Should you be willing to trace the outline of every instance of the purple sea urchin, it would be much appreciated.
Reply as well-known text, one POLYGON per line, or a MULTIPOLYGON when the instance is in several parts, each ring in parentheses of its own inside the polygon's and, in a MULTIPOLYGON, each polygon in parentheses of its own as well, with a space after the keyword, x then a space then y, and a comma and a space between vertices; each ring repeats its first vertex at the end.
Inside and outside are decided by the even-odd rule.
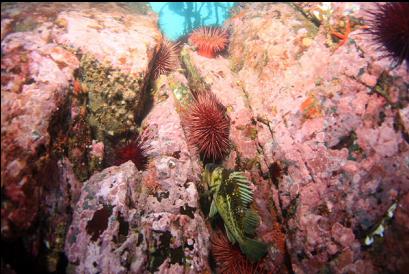
POLYGON ((378 49, 383 49, 386 53, 384 57, 391 57, 398 66, 405 60, 409 71, 409 4, 402 2, 399 3, 395 3, 377 4, 377 10, 369 12, 371 16, 368 20, 369 24, 368 32, 374 36, 374 41, 379 45, 378 49))
POLYGON ((230 122, 228 117, 225 112, 225 107, 221 104, 213 93, 209 91, 205 91, 197 94, 196 98, 193 102, 183 114, 183 119, 187 135, 188 141, 199 149, 200 152, 206 159, 219 160, 228 154, 229 148, 229 128, 230 122))
POLYGON ((166 39, 164 39, 155 57, 153 68, 152 70, 153 78, 156 79, 162 74, 166 74, 177 68, 178 62, 178 43, 175 43, 177 44, 171 42, 166 39))

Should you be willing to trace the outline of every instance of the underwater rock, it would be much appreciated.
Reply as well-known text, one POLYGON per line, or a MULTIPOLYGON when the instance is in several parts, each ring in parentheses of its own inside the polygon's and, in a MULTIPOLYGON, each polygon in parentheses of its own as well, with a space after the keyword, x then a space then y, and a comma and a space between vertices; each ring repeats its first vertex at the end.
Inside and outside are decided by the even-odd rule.
POLYGON ((75 197, 74 179, 86 180, 95 170, 101 170, 104 153, 104 137, 136 130, 136 119, 144 107, 145 92, 154 51, 162 37, 156 24, 157 18, 147 9, 138 9, 136 4, 131 8, 125 4, 55 3, 2 3, 1 44, 2 55, 1 66, 1 124, 2 136, 1 140, 2 220, 2 241, 7 240, 11 245, 22 246, 15 253, 11 252, 7 262, 20 273, 32 268, 39 273, 59 271, 64 264, 62 246, 71 216, 70 210, 75 197), (93 111, 101 100, 103 91, 109 98, 102 107, 93 111), (58 174, 69 169, 73 178, 68 181, 58 174), (59 165, 59 159, 68 157, 72 163, 59 165), (89 129, 101 129, 97 135, 89 129), (106 123, 114 120, 111 129, 106 123), (20 258, 22 263, 18 263, 15 258, 20 258), (91 128, 89 122, 96 121, 91 128), (91 98, 100 99, 97 103, 91 98), (85 66, 92 61, 92 66, 85 66))
POLYGON ((75 265, 75 273, 114 273, 139 272, 143 270, 143 264, 146 259, 147 244, 143 229, 139 227, 141 212, 132 206, 137 202, 138 192, 138 186, 141 180, 141 175, 132 162, 130 161, 118 167, 114 166, 94 175, 83 185, 80 198, 74 210, 73 219, 65 240, 65 251, 69 262, 75 265))
MULTIPOLYGON (((385 263, 375 263, 374 248, 361 249, 364 239, 383 217, 390 206, 397 201, 397 193, 402 194, 409 192, 409 168, 406 163, 409 147, 404 138, 404 126, 399 127, 396 122, 408 104, 407 89, 409 82, 408 74, 402 66, 391 71, 387 61, 378 60, 376 48, 368 46, 370 37, 362 35, 360 21, 365 13, 354 11, 350 18, 354 22, 347 42, 340 46, 336 40, 328 44, 328 31, 338 23, 345 26, 347 3, 337 3, 328 14, 332 20, 322 19, 319 26, 295 9, 293 4, 269 4, 246 5, 228 23, 232 27, 230 47, 232 70, 237 72, 236 81, 240 81, 247 95, 249 104, 257 121, 257 139, 262 149, 268 167, 280 166, 282 171, 281 177, 276 178, 279 197, 286 230, 287 244, 293 271, 297 273, 313 273, 321 271, 331 271, 337 273, 353 270, 375 273, 387 268, 385 263), (301 42, 305 36, 314 40, 307 47, 301 42)), ((277 192, 273 185, 270 191, 277 192)), ((318 10, 317 4, 310 4, 318 10)))
POLYGON ((224 162, 224 167, 237 170, 245 171, 254 184, 254 199, 257 210, 261 218, 261 223, 257 230, 257 235, 267 243, 273 246, 268 259, 264 259, 265 269, 278 271, 282 267, 286 251, 284 243, 285 237, 278 220, 275 207, 279 207, 278 203, 274 205, 271 201, 273 200, 277 201, 276 193, 270 191, 271 182, 262 176, 261 165, 265 165, 264 155, 259 152, 258 147, 257 132, 258 128, 254 119, 251 107, 248 104, 246 92, 242 88, 239 82, 235 81, 235 77, 229 67, 229 61, 221 56, 216 59, 205 58, 194 52, 186 49, 186 54, 189 55, 192 64, 191 69, 196 69, 198 73, 209 88, 226 108, 230 121, 230 133, 229 137, 232 143, 230 153, 224 162))
POLYGON ((193 93, 204 90, 212 91, 224 106, 231 121, 230 130, 231 152, 222 163, 225 168, 242 170, 254 185, 254 205, 262 219, 256 237, 270 245, 268 255, 261 261, 264 268, 274 273, 399 273, 408 269, 408 244, 409 140, 408 97, 409 75, 404 65, 395 68, 373 45, 371 35, 363 34, 367 26, 367 9, 377 7, 370 3, 341 3, 240 3, 224 26, 229 32, 229 51, 211 59, 200 56, 186 45, 182 51, 183 69, 152 79, 154 60, 162 40, 156 17, 145 5, 117 3, 2 3, 1 42, 2 57, 1 64, 1 179, 2 183, 1 226, 2 244, 7 244, 1 267, 4 272, 26 273, 27 268, 36 273, 54 272, 103 273, 166 272, 210 273, 209 259, 211 226, 203 214, 204 187, 199 178, 203 165, 196 151, 188 144, 179 113, 190 101, 193 93), (102 169, 117 146, 136 133, 146 137, 147 170, 139 170, 129 161, 89 176, 102 169))
POLYGON ((73 54, 56 44, 43 40, 37 32, 18 32, 9 34, 2 40, 2 60, 1 107, 2 111, 1 120, 2 133, 1 150, 1 164, 2 188, 5 192, 5 198, 2 202, 2 235, 9 236, 15 232, 29 228, 37 215, 41 200, 42 189, 45 183, 41 175, 50 160, 49 158, 50 140, 49 126, 53 117, 58 113, 63 113, 74 70, 79 67, 79 62, 73 54), (64 58, 62 63, 58 63, 50 53, 57 50, 64 58), (14 225, 17 231, 11 231, 10 222, 14 225))
POLYGON ((46 256, 45 254, 47 271, 54 272, 60 267, 62 255, 64 252, 64 248, 65 236, 72 219, 72 213, 70 209, 75 208, 76 204, 80 197, 82 185, 73 173, 73 166, 68 159, 58 160, 56 168, 57 177, 54 181, 59 183, 54 185, 49 185, 44 188, 44 195, 45 199, 42 206, 43 208, 42 214, 43 218, 43 222, 47 224, 47 228, 45 228, 44 237, 43 241, 46 243, 46 256))
POLYGON ((209 236, 203 217, 198 209, 198 195, 196 184, 198 179, 193 172, 193 165, 184 139, 179 117, 175 109, 176 104, 173 98, 172 91, 166 86, 160 91, 168 94, 167 99, 157 102, 143 122, 148 138, 145 142, 149 160, 147 170, 138 172, 133 163, 129 161, 118 167, 112 167, 94 175, 91 179, 84 183, 80 200, 76 208, 72 225, 66 239, 66 252, 69 260, 75 267, 75 272, 127 273, 181 270, 183 269, 188 273, 196 273, 209 269, 207 261, 209 240, 209 236))
POLYGON ((199 208, 199 195, 197 190, 200 186, 200 169, 197 157, 191 154, 186 141, 177 109, 180 103, 176 97, 175 92, 183 86, 186 81, 181 73, 173 72, 167 77, 161 77, 162 81, 156 88, 152 110, 143 121, 142 126, 151 138, 147 139, 146 144, 149 148, 147 154, 150 162, 142 180, 142 192, 147 196, 138 202, 144 213, 142 220, 143 226, 151 228, 150 239, 153 244, 149 255, 151 259, 148 265, 149 271, 171 271, 177 267, 188 273, 209 272, 208 258, 209 242, 209 233, 202 214, 199 208))
POLYGON ((106 143, 116 137, 131 133, 135 133, 137 128, 136 121, 142 113, 147 96, 146 91, 152 64, 152 59, 156 49, 160 47, 161 34, 157 26, 157 17, 153 15, 135 14, 129 13, 124 9, 111 7, 105 12, 100 10, 91 16, 80 5, 74 10, 60 12, 56 21, 65 23, 61 27, 54 29, 53 38, 59 43, 72 48, 82 54, 80 67, 81 71, 80 80, 87 89, 89 102, 89 115, 88 120, 92 129, 96 132, 96 138, 106 143))

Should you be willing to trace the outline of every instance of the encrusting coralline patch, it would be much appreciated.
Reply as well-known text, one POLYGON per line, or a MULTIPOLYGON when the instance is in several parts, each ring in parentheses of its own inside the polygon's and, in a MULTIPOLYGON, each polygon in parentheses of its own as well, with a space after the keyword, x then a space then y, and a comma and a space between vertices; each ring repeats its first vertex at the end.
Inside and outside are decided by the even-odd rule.
POLYGON ((71 215, 70 210, 76 203, 78 180, 68 180, 58 174, 69 174, 83 181, 102 166, 105 153, 112 151, 112 144, 104 138, 136 131, 136 119, 141 112, 148 81, 149 63, 161 36, 155 16, 147 16, 147 10, 130 9, 122 4, 106 4, 96 5, 85 3, 16 3, 2 3, 1 37, 2 59, 1 105, 2 149, 1 171, 2 191, 2 240, 13 246, 4 264, 20 272, 33 271, 41 273, 52 272, 64 267, 63 243, 71 215), (60 158, 65 158, 62 165, 57 163, 60 158))
MULTIPOLYGON (((407 90, 409 78, 404 65, 390 71, 388 59, 378 59, 382 54, 373 47, 370 35, 364 34, 358 22, 365 22, 366 10, 371 8, 371 4, 338 3, 327 4, 297 4, 309 17, 296 12, 293 4, 259 4, 247 6, 227 23, 232 27, 230 47, 231 60, 248 98, 248 102, 257 121, 257 139, 263 150, 267 166, 279 165, 284 172, 277 182, 277 187, 286 234, 288 251, 291 257, 291 267, 295 273, 312 273, 322 271, 364 273, 376 273, 384 271, 403 271, 403 263, 398 261, 398 248, 382 244, 382 237, 376 236, 372 245, 366 246, 364 242, 368 234, 375 230, 391 206, 399 202, 409 189, 409 169, 407 164, 408 144, 399 118, 408 104, 407 90), (349 20, 353 23, 347 40, 341 47, 328 42, 328 24, 337 29, 336 23, 345 24, 349 20), (378 260, 379 248, 390 249, 394 255, 384 260, 378 260), (318 29, 314 22, 314 16, 321 24, 318 29), (263 66, 256 66, 264 61, 263 66)), ((397 224, 386 222, 384 238, 387 243, 391 234, 386 231, 394 231, 397 224)), ((399 244, 403 251, 408 249, 407 240, 399 244)), ((270 191, 276 191, 274 186, 270 191)))

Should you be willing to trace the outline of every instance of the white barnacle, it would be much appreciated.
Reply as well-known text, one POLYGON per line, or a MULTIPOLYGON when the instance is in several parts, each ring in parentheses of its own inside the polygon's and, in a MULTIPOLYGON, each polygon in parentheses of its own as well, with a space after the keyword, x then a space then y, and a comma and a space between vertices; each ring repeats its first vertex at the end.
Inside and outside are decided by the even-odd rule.
POLYGON ((394 215, 394 213, 397 207, 397 203, 395 201, 395 203, 391 205, 387 212, 387 214, 388 218, 392 218, 394 215))
POLYGON ((372 236, 367 236, 365 239, 365 245, 369 246, 370 245, 372 244, 374 240, 372 236))
POLYGON ((383 237, 384 229, 383 223, 381 223, 373 233, 373 235, 378 235, 382 237, 383 237))

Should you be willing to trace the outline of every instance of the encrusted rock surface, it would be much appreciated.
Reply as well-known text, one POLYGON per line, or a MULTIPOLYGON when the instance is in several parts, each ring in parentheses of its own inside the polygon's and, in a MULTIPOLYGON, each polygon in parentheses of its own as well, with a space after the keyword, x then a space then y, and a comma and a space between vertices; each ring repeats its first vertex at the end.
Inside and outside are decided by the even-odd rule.
POLYGON ((48 41, 40 35, 47 31, 40 28, 30 32, 17 32, 9 34, 2 40, 2 59, 1 63, 2 73, 1 96, 1 140, 1 171, 2 189, 6 198, 2 203, 2 235, 14 234, 10 227, 10 222, 16 226, 17 231, 29 228, 35 218, 40 205, 42 186, 46 183, 40 175, 49 161, 50 137, 49 126, 53 117, 65 103, 72 79, 74 70, 79 67, 79 62, 74 55, 57 44, 48 41))
POLYGON ((141 270, 146 259, 147 245, 143 231, 139 231, 140 217, 141 212, 133 208, 138 196, 137 191, 140 187, 141 175, 132 162, 130 161, 118 167, 114 166, 92 176, 89 180, 85 182, 81 192, 81 196, 73 214, 73 221, 68 231, 65 243, 65 249, 68 260, 76 266, 75 273, 126 273, 130 271, 135 273, 141 270))
MULTIPOLYGON (((286 226, 287 244, 293 271, 297 273, 312 273, 321 271, 367 273, 375 273, 387 267, 371 258, 371 248, 364 247, 364 239, 378 224, 390 206, 409 190, 408 141, 404 139, 403 129, 396 126, 398 114, 404 117, 404 108, 408 103, 407 92, 409 77, 404 65, 390 72, 388 60, 377 60, 381 54, 370 47, 370 35, 365 35, 359 25, 353 25, 349 40, 340 47, 333 41, 328 42, 327 24, 323 22, 319 28, 292 10, 293 6, 285 4, 258 4, 242 9, 230 21, 232 32, 230 49, 232 65, 248 96, 249 104, 258 123, 258 139, 269 166, 278 165, 283 172, 278 184, 279 197, 286 226), (313 40, 305 44, 305 39, 313 40), (256 66, 264 61, 263 66, 256 66)), ((343 3, 332 6, 331 24, 335 25, 345 20, 347 4, 343 3)), ((394 271, 403 271, 402 265, 387 265, 394 271)), ((363 11, 350 15, 362 17, 363 11)), ((318 4, 312 4, 311 11, 318 4)))
POLYGON ((183 133, 172 91, 167 83, 157 89, 155 99, 155 105, 143 123, 145 143, 148 151, 149 163, 146 171, 138 172, 133 164, 129 161, 119 167, 111 167, 95 175, 84 184, 81 197, 74 214, 74 219, 66 240, 66 251, 70 262, 74 265, 76 273, 118 273, 163 272, 194 273, 202 272, 209 269, 207 261, 209 238, 205 222, 198 205, 198 193, 196 187, 198 176, 193 173, 194 166, 183 137, 183 133), (126 228, 125 233, 120 227, 126 228))
POLYGON ((193 48, 185 45, 183 50, 197 72, 196 79, 189 79, 189 66, 156 80, 150 95, 147 91, 153 57, 162 38, 154 15, 138 4, 2 3, 1 38, 2 55, 1 66, 1 131, 2 241, 10 252, 2 257, 2 272, 23 272, 23 264, 32 267, 32 272, 107 273, 209 273, 209 234, 212 230, 203 213, 200 176, 203 166, 195 150, 186 141, 179 113, 191 98, 190 88, 196 85, 212 91, 226 108, 230 121, 231 152, 222 163, 224 167, 243 171, 254 184, 255 206, 262 219, 256 236, 270 244, 269 254, 262 264, 272 273, 403 273, 408 267, 409 132, 408 103, 409 74, 403 65, 394 69, 371 42, 371 36, 365 33, 366 9, 374 8, 372 3, 268 3, 240 4, 226 25, 231 33, 229 51, 212 60, 198 55, 193 48), (114 147, 140 131, 148 158, 147 170, 138 170, 131 161, 102 170, 114 153, 114 147), (348 37, 343 41, 333 36, 336 31, 348 37), (64 263, 64 255, 69 259, 68 269, 64 263), (352 33, 345 33, 349 21, 352 33))
POLYGON ((210 271, 208 265, 209 233, 199 206, 199 196, 197 188, 200 183, 200 170, 198 159, 189 152, 179 116, 177 112, 179 104, 174 91, 182 85, 186 85, 186 79, 179 73, 173 73, 163 81, 159 80, 155 89, 154 106, 141 125, 150 137, 145 144, 149 147, 149 156, 150 162, 142 180, 143 190, 147 197, 138 201, 144 214, 142 218, 142 224, 150 233, 150 241, 155 241, 149 253, 150 260, 148 265, 151 272, 159 269, 161 273, 167 272, 171 273, 175 272, 194 273, 210 271))
POLYGON ((277 210, 271 201, 277 198, 277 192, 271 191, 271 181, 263 175, 261 165, 266 165, 262 151, 257 142, 257 124, 253 117, 251 106, 248 105, 247 95, 242 88, 241 83, 236 81, 232 73, 229 68, 229 60, 219 57, 215 59, 210 59, 199 55, 195 52, 186 50, 194 67, 203 78, 203 80, 226 108, 230 121, 230 131, 231 151, 227 159, 223 162, 223 166, 230 169, 244 171, 247 176, 254 185, 254 196, 256 206, 261 218, 261 222, 257 232, 260 237, 265 242, 272 245, 268 262, 269 264, 268 269, 273 269, 278 272, 282 267, 286 251, 284 247, 284 234, 278 221, 277 210))
MULTIPOLYGON (((24 254, 35 259, 29 259, 25 267, 40 266, 36 271, 55 271, 63 258, 61 245, 71 218, 70 205, 75 199, 74 187, 79 181, 67 181, 57 174, 66 173, 67 165, 73 164, 72 170, 77 178, 84 182, 95 170, 101 169, 105 150, 113 145, 103 138, 136 131, 136 119, 142 113, 151 66, 150 61, 162 36, 156 24, 158 18, 142 5, 104 3, 95 5, 87 3, 2 3, 1 44, 2 51, 1 68, 1 169, 2 195, 1 226, 2 240, 15 241, 15 246, 21 246, 24 254), (72 160, 70 164, 57 165, 57 161, 65 156, 72 160), (109 85, 108 77, 113 77, 124 85, 109 85), (112 118, 109 114, 115 115, 115 121, 121 127, 108 128, 107 123, 111 126, 112 118), (108 113, 109 118, 100 114, 108 113)), ((23 265, 12 259, 18 269, 23 265)))

